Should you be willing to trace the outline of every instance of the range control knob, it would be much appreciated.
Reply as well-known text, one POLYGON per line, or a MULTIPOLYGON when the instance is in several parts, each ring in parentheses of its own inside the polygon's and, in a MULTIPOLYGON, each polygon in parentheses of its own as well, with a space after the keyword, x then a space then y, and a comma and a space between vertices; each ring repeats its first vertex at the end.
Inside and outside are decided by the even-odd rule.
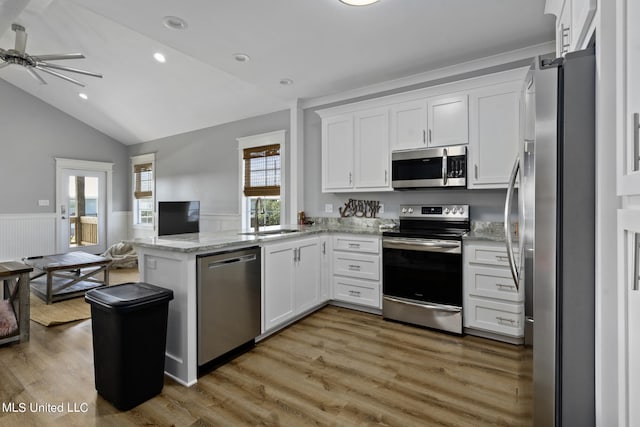
POLYGON ((445 208, 444 211, 445 214, 449 214, 450 211, 449 208, 445 208))
POLYGON ((459 213, 462 214, 464 213, 464 208, 460 207, 458 210, 459 213))
POLYGON ((408 208, 408 213, 411 214, 414 212, 413 209, 414 208, 408 208))
POLYGON ((407 213, 407 208, 402 208, 401 211, 403 214, 407 213))

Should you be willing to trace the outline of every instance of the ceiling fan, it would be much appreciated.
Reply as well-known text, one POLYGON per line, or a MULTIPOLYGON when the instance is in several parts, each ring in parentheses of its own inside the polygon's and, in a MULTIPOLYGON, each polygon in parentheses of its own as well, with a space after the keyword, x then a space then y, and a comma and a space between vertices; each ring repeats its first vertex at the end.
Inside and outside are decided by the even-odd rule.
POLYGON ((95 77, 102 78, 102 74, 70 67, 62 66, 48 62, 46 61, 52 61, 74 59, 85 59, 84 55, 80 53, 37 55, 30 55, 26 53, 26 48, 27 34, 24 27, 15 23, 10 28, 16 32, 15 48, 6 50, 0 48, 0 69, 4 68, 12 64, 23 66, 40 84, 48 84, 35 70, 38 70, 83 87, 85 86, 82 82, 54 70, 71 72, 95 77))

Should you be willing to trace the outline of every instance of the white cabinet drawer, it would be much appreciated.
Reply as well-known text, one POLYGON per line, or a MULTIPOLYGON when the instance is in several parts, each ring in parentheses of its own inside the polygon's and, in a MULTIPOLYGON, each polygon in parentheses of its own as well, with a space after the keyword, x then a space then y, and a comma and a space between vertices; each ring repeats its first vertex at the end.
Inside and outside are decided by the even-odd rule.
POLYGON ((379 253, 379 239, 375 237, 340 236, 334 236, 334 250, 361 252, 374 253, 379 253))
MULTIPOLYGON (((464 249, 467 260, 471 263, 487 264, 500 266, 509 267, 507 252, 504 244, 501 245, 497 244, 495 246, 475 245, 469 244, 464 249)), ((515 258, 517 264, 519 261, 519 253, 516 247, 515 249, 515 258)))
POLYGON ((333 257, 333 271, 335 275, 342 275, 351 277, 378 281, 380 278, 380 256, 376 255, 344 252, 334 252, 333 257))
POLYGON ((464 313, 464 326, 497 333, 514 337, 522 337, 524 334, 524 304, 511 304, 491 301, 469 297, 465 300, 464 313))
POLYGON ((381 294, 379 283, 372 282, 351 278, 334 276, 333 280, 334 290, 334 299, 346 302, 380 308, 381 294))
POLYGON ((524 292, 516 290, 510 270, 499 267, 475 266, 468 266, 466 271, 468 275, 465 279, 467 286, 466 290, 468 294, 478 296, 487 297, 517 302, 522 302, 524 299, 524 292))

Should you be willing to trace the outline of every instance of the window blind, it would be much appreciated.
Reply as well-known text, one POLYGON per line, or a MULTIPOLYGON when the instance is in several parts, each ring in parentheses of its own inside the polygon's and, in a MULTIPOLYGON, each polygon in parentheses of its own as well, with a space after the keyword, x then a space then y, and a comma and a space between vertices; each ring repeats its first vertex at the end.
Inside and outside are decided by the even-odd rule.
POLYGON ((246 197, 267 196, 276 196, 280 195, 280 177, 281 173, 280 152, 280 144, 269 145, 244 149, 243 155, 244 163, 244 194, 246 197))
POLYGON ((134 164, 134 176, 135 184, 134 197, 137 199, 142 199, 151 198, 153 194, 153 174, 152 163, 145 163, 141 164, 134 164))

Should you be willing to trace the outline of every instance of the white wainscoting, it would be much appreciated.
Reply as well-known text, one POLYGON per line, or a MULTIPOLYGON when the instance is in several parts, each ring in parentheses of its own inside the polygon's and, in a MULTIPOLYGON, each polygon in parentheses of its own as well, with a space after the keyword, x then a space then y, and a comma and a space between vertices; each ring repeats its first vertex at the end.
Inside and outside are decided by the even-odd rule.
POLYGON ((0 260, 19 260, 24 257, 29 256, 35 256, 51 254, 55 253, 56 247, 56 213, 50 213, 42 214, 40 213, 30 213, 26 214, 0 214, 0 260))

